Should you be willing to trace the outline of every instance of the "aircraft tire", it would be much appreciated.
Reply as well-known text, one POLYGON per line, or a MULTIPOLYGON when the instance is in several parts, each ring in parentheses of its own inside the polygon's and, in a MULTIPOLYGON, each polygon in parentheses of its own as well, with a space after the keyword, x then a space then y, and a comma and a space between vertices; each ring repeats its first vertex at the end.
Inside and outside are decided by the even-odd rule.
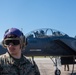
POLYGON ((55 75, 60 75, 61 73, 62 72, 58 69, 55 70, 55 75))

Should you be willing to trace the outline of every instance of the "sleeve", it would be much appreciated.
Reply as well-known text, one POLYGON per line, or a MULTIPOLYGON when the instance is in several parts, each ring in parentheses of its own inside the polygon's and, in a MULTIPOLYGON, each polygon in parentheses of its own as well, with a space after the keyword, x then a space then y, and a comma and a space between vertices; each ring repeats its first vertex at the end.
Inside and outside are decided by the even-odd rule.
POLYGON ((30 73, 32 74, 28 74, 31 75, 33 74, 34 75, 40 75, 40 72, 38 66, 34 60, 35 59, 28 59, 31 64, 32 68, 30 73), (33 72, 34 73, 32 73, 32 72, 33 72))
POLYGON ((2 74, 3 69, 0 64, 0 75, 2 74))
POLYGON ((33 62, 33 67, 35 71, 35 75, 40 75, 40 72, 38 67, 36 63, 35 62, 34 60, 33 62))
POLYGON ((0 75, 2 75, 3 67, 2 68, 3 61, 2 63, 2 58, 0 56, 0 75))

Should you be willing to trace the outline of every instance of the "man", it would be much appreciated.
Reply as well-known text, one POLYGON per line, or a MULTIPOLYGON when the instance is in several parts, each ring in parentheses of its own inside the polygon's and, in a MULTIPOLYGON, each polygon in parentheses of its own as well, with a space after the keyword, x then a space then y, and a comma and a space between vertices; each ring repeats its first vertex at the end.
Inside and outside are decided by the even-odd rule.
POLYGON ((4 35, 4 37, 2 43, 5 48, 7 48, 8 51, 6 51, 8 52, 0 56, 0 75, 40 75, 38 68, 35 62, 33 63, 22 54, 22 51, 26 45, 26 40, 24 35, 19 29, 15 28, 11 28, 7 30, 6 31, 4 35))

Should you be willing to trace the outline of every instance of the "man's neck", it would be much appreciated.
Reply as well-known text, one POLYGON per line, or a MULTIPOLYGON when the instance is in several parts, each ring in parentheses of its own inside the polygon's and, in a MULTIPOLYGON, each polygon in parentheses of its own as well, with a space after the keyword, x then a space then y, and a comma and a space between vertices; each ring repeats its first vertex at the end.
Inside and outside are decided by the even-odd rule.
POLYGON ((11 54, 11 56, 17 59, 20 59, 21 57, 21 53, 16 53, 18 54, 11 54))
POLYGON ((17 59, 20 59, 21 58, 21 54, 19 55, 13 55, 11 56, 17 59))

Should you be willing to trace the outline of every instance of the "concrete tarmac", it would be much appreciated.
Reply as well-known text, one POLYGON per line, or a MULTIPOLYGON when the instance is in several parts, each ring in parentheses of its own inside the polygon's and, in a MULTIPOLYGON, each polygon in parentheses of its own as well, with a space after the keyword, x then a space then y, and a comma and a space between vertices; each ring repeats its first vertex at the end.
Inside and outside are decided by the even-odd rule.
MULTIPOLYGON (((34 59, 37 64, 41 75, 55 75, 55 73, 54 73, 56 68, 54 64, 50 58, 34 58, 34 59)), ((73 65, 69 65, 70 70, 68 71, 64 71, 64 66, 62 64, 61 66, 59 62, 58 67, 61 71, 61 75, 71 75, 72 71, 73 65)), ((76 75, 76 65, 74 65, 74 71, 72 75, 76 75)))

